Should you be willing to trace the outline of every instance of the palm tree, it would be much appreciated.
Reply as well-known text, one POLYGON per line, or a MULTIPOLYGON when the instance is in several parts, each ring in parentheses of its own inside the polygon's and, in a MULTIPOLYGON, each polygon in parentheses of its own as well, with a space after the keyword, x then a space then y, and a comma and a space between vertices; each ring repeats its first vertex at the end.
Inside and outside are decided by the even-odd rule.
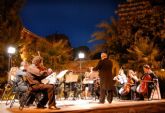
POLYGON ((92 38, 94 39, 92 39, 88 42, 98 41, 102 40, 100 41, 104 42, 96 46, 96 51, 95 51, 96 53, 101 51, 105 50, 111 53, 112 51, 113 50, 109 48, 113 47, 114 43, 112 42, 116 42, 118 36, 117 27, 117 23, 115 19, 113 17, 112 19, 112 24, 111 24, 106 21, 104 21, 97 25, 97 26, 100 30, 101 31, 97 31, 92 34, 92 38))
POLYGON ((129 53, 128 56, 128 62, 127 64, 128 68, 132 68, 139 71, 141 70, 142 65, 147 64, 153 65, 157 65, 157 61, 155 59, 159 54, 158 55, 159 51, 157 47, 156 46, 155 44, 154 46, 154 42, 152 42, 146 38, 142 37, 138 38, 140 39, 137 39, 136 43, 133 45, 128 49, 127 49, 129 53))
POLYGON ((107 53, 113 56, 116 56, 114 58, 121 63, 123 63, 123 58, 125 58, 127 51, 126 49, 128 48, 130 44, 129 42, 130 42, 129 38, 125 38, 123 35, 122 37, 119 31, 121 31, 119 27, 120 26, 118 21, 113 18, 111 19, 111 23, 109 22, 105 22, 105 21, 99 24, 100 25, 96 26, 102 30, 96 32, 92 34, 93 40, 89 40, 91 41, 89 42, 94 41, 100 40, 104 42, 102 43, 101 44, 96 46, 96 49, 93 54, 103 51, 109 52, 107 53))
POLYGON ((60 41, 55 43, 55 42, 51 44, 51 47, 53 48, 49 49, 48 48, 47 55, 49 56, 48 60, 49 58, 49 65, 50 63, 52 68, 53 66, 53 68, 58 70, 66 68, 65 65, 71 58, 72 56, 72 48, 68 47, 66 47, 66 44, 69 43, 65 40, 60 40, 60 41))
POLYGON ((60 69, 64 68, 65 63, 71 58, 72 52, 72 48, 71 48, 68 46, 65 45, 68 43, 67 40, 60 40, 57 42, 51 42, 51 43, 44 38, 39 37, 33 34, 34 35, 29 35, 29 37, 25 37, 21 40, 20 45, 20 54, 22 59, 27 61, 30 62, 33 57, 38 55, 38 51, 40 54, 44 59, 44 63, 46 67, 49 67, 53 69, 60 69))

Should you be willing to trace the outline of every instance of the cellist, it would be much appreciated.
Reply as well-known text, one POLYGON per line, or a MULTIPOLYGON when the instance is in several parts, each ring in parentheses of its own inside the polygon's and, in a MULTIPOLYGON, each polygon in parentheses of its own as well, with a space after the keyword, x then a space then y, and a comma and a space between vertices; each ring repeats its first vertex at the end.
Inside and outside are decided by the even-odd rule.
POLYGON ((137 88, 137 92, 141 94, 143 97, 143 99, 146 95, 148 98, 149 99, 150 98, 152 90, 154 87, 154 81, 158 79, 158 78, 153 72, 148 64, 145 64, 143 67, 144 75, 141 77, 141 81, 138 87, 137 88))

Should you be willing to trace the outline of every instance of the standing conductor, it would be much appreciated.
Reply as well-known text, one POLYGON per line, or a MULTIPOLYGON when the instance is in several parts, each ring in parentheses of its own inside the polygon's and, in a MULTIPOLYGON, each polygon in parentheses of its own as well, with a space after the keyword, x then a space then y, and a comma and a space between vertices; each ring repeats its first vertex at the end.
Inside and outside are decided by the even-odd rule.
POLYGON ((99 103, 103 104, 104 102, 105 104, 105 98, 107 95, 107 100, 110 104, 112 102, 113 98, 113 89, 114 83, 112 73, 112 61, 108 59, 108 57, 106 53, 101 53, 101 59, 98 63, 96 67, 93 68, 93 71, 99 71, 100 83, 100 94, 99 103))

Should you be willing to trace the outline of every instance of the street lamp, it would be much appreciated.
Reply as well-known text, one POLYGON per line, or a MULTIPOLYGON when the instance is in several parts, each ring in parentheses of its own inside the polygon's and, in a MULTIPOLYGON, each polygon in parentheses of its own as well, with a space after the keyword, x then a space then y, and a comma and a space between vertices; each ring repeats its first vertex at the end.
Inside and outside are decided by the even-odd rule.
POLYGON ((15 54, 16 50, 14 47, 10 46, 11 47, 8 47, 7 51, 9 55, 8 70, 9 72, 10 70, 10 69, 12 66, 12 55, 15 54))
POLYGON ((81 60, 85 58, 85 54, 82 52, 81 51, 78 55, 78 57, 80 61, 80 78, 81 82, 80 80, 81 84, 81 92, 82 90, 82 74, 81 76, 82 72, 81 74, 82 65, 81 62, 82 64, 81 60))

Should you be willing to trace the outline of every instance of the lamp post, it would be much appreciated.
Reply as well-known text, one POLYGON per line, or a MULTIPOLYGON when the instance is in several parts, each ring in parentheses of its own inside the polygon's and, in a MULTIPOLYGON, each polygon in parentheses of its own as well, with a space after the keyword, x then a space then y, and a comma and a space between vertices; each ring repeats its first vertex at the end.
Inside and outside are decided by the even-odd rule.
POLYGON ((12 55, 15 54, 16 50, 14 47, 10 46, 10 48, 9 46, 7 51, 9 56, 8 67, 8 71, 10 71, 10 69, 12 66, 12 55))
POLYGON ((80 80, 81 84, 80 82, 81 86, 81 92, 82 90, 82 73, 81 72, 82 68, 82 64, 81 60, 85 58, 85 54, 82 52, 81 51, 78 55, 78 57, 80 61, 80 78, 81 82, 80 80))

